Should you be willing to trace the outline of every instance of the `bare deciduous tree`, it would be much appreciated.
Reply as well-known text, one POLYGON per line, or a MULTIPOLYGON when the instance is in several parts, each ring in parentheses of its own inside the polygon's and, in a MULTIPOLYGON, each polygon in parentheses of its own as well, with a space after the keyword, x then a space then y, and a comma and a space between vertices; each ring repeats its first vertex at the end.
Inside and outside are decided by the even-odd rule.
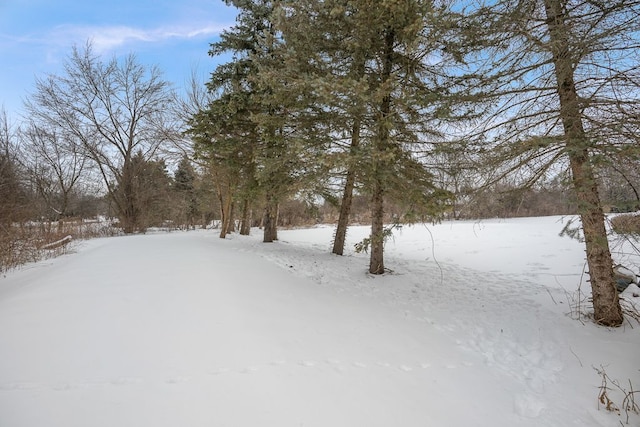
POLYGON ((28 210, 27 203, 27 196, 24 187, 24 180, 21 172, 19 155, 18 151, 17 132, 10 122, 5 110, 1 107, 0 112, 0 227, 3 233, 7 232, 14 222, 26 219, 28 210))
POLYGON ((140 227, 139 208, 136 204, 134 180, 137 172, 133 157, 139 152, 144 159, 151 159, 163 144, 176 139, 175 124, 169 116, 174 98, 169 83, 162 79, 161 71, 155 67, 148 68, 138 63, 134 55, 129 55, 120 62, 116 57, 106 63, 93 54, 90 43, 83 49, 73 48, 72 53, 66 62, 64 75, 53 75, 36 81, 36 89, 27 102, 27 110, 34 120, 69 133, 78 142, 86 156, 96 164, 115 207, 125 233, 132 233, 140 227))
POLYGON ((46 129, 32 122, 27 129, 23 131, 23 137, 28 166, 32 181, 38 194, 52 213, 54 218, 61 221, 69 214, 71 197, 84 169, 87 158, 80 151, 81 146, 74 141, 72 135, 68 133, 63 133, 61 129, 46 129))

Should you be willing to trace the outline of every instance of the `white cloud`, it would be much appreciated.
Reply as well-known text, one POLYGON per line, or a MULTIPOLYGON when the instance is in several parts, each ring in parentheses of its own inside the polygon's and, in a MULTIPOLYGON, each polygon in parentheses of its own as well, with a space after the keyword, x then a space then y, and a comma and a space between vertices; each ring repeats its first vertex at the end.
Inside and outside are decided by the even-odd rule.
POLYGON ((69 46, 75 44, 81 44, 90 39, 96 53, 100 54, 108 52, 123 46, 134 45, 140 43, 155 43, 175 39, 190 39, 217 35, 230 25, 212 25, 195 26, 189 27, 185 26, 161 27, 153 29, 144 29, 126 26, 60 26, 54 29, 51 35, 51 40, 57 45, 69 46))

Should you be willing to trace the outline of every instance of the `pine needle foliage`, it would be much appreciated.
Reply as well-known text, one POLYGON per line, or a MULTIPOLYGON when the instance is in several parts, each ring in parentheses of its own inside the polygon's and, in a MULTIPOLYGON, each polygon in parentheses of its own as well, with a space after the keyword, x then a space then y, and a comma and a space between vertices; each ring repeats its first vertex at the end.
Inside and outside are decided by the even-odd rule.
POLYGON ((464 76, 466 83, 476 88, 475 101, 480 100, 489 113, 471 133, 473 138, 485 147, 486 158, 492 162, 494 174, 489 179, 495 181, 515 175, 523 185, 530 186, 568 169, 584 232, 593 297, 596 322, 611 326, 621 325, 622 317, 613 281, 611 256, 607 241, 603 210, 599 194, 599 170, 624 160, 638 163, 639 147, 640 55, 640 2, 633 0, 606 2, 583 0, 543 0, 535 1, 502 0, 467 2, 460 19, 460 37, 447 47, 470 62, 475 72, 464 76))
POLYGON ((370 272, 376 275, 384 272, 383 254, 384 236, 383 224, 385 199, 406 207, 403 221, 436 218, 450 206, 450 194, 437 188, 431 174, 418 154, 429 152, 427 147, 444 139, 438 130, 439 123, 452 117, 451 110, 447 106, 453 83, 444 72, 450 58, 441 52, 439 40, 448 18, 445 8, 438 8, 428 1, 306 1, 280 1, 278 27, 282 32, 291 57, 293 87, 297 84, 312 89, 303 93, 321 106, 323 114, 315 117, 327 122, 323 126, 330 134, 332 141, 323 160, 336 180, 344 182, 341 211, 333 252, 342 254, 350 201, 354 188, 371 197, 372 226, 370 272))

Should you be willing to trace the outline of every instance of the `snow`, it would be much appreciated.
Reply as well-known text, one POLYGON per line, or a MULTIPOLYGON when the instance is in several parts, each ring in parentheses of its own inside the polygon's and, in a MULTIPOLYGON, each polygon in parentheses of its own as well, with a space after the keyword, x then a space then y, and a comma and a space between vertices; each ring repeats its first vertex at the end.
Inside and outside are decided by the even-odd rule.
MULTIPOLYGON (((131 426, 493 426, 618 426, 626 421, 622 391, 609 383, 608 395, 622 410, 620 414, 606 411, 598 402, 602 379, 595 370, 602 369, 625 390, 640 388, 640 325, 632 319, 619 329, 602 328, 578 317, 576 303, 587 309, 583 244, 558 234, 569 218, 549 217, 404 226, 387 245, 386 263, 390 273, 376 277, 366 274, 367 254, 354 254, 352 245, 367 235, 368 227, 351 227, 346 257, 329 254, 333 227, 281 231, 279 243, 261 244, 259 231, 248 237, 234 235, 224 241, 210 230, 97 239, 75 244, 75 252, 7 274, 0 282, 0 426, 18 427, 131 426)), ((634 284, 622 296, 637 304, 634 284)), ((629 425, 640 425, 640 417, 631 413, 629 425)))

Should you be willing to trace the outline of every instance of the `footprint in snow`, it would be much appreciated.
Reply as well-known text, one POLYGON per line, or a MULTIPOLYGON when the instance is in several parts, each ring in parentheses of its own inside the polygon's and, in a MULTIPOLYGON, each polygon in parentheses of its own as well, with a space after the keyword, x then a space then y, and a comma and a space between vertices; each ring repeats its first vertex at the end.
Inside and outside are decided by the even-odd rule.
POLYGON ((173 377, 166 380, 165 383, 170 384, 176 384, 188 381, 190 380, 190 377, 182 376, 176 376, 178 377, 173 377))
POLYGON ((534 396, 529 394, 520 394, 515 396, 514 401, 514 409, 517 414, 524 417, 531 418, 537 418, 540 414, 546 407, 545 403, 534 396))
POLYGON ((230 371, 230 370, 226 368, 220 368, 210 372, 209 371, 209 375, 219 375, 223 374, 231 372, 230 371))
POLYGON ((43 386, 35 383, 9 383, 0 385, 0 391, 11 391, 34 390, 43 388, 43 386))
POLYGON ((112 380, 111 383, 113 385, 121 386, 138 384, 142 382, 142 379, 133 377, 123 377, 112 380))
POLYGON ((68 383, 58 383, 60 384, 56 384, 53 386, 53 390, 58 391, 67 391, 71 390, 75 387, 68 383))

